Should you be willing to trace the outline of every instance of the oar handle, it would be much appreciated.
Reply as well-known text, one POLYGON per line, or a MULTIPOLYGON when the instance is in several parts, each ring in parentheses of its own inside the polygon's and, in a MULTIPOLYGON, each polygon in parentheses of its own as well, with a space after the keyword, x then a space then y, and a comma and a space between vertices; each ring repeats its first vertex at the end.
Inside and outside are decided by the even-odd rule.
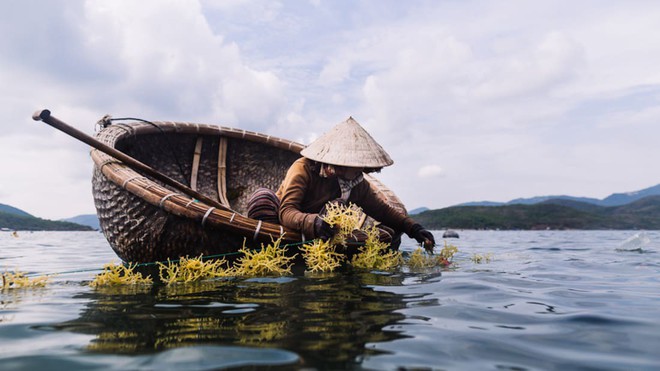
POLYGON ((105 144, 52 116, 50 110, 44 109, 35 112, 32 117, 36 121, 42 121, 51 126, 111 156, 127 165, 129 167, 144 174, 148 175, 184 193, 189 196, 222 210, 229 210, 227 207, 212 199, 165 175, 145 164, 135 159, 116 149, 105 144))

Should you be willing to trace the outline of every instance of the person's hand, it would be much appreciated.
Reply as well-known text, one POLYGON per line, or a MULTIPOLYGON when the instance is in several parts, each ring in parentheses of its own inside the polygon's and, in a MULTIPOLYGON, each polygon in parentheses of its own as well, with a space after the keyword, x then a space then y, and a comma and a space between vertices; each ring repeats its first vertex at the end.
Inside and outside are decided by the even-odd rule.
POLYGON ((333 237, 335 233, 335 231, 331 225, 324 220, 319 216, 317 215, 314 222, 314 230, 316 237, 326 241, 333 237))
POLYGON ((419 224, 414 224, 411 230, 410 236, 415 239, 418 243, 422 244, 425 249, 432 251, 435 245, 435 241, 434 237, 431 232, 427 230, 419 224))

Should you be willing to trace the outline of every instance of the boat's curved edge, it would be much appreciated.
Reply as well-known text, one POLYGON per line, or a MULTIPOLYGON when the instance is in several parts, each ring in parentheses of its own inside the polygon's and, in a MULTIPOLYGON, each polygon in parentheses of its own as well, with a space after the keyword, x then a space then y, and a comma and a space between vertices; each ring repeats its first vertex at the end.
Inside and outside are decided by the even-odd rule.
MULTIPOLYGON (((107 180, 149 204, 170 213, 196 222, 203 229, 228 231, 239 235, 249 243, 256 242, 260 243, 273 241, 281 237, 285 243, 299 242, 303 240, 303 235, 277 224, 252 219, 236 211, 220 209, 197 200, 181 192, 172 189, 140 174, 112 157, 94 148, 90 154, 95 166, 107 180)), ((297 153, 304 147, 300 144, 280 138, 244 130, 209 125, 172 122, 153 122, 160 127, 139 122, 131 124, 122 123, 109 126, 96 135, 101 142, 113 147, 118 141, 127 136, 142 135, 161 132, 194 133, 205 135, 216 135, 242 139, 276 147, 297 153)))

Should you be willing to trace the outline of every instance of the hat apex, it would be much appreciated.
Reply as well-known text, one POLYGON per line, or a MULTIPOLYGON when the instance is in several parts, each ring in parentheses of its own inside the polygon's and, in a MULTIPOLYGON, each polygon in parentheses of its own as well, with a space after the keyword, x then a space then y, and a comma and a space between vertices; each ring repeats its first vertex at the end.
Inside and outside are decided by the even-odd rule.
POLYGON ((310 144, 301 151, 301 155, 312 160, 333 165, 352 167, 379 168, 392 165, 393 161, 386 152, 353 117, 350 117, 337 125, 310 144))

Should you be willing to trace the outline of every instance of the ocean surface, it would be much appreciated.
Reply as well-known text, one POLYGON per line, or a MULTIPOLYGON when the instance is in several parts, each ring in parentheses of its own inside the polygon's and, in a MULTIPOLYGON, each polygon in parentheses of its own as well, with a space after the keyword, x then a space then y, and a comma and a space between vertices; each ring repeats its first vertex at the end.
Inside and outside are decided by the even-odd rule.
MULTIPOLYGON (((19 270, 34 276, 56 273, 43 288, 7 289, 0 291, 0 370, 133 370, 296 369, 451 370, 660 370, 660 231, 459 231, 460 238, 445 240, 459 249, 450 268, 389 272, 356 272, 348 269, 328 275, 218 280, 167 286, 91 288, 88 284, 106 263, 120 263, 101 233, 91 232, 0 232, 0 272, 19 270), (477 263, 474 255, 491 257, 477 263)), ((415 242, 406 238, 401 250, 413 251, 415 242)), ((438 242, 442 245, 442 231, 435 232, 438 242)))

